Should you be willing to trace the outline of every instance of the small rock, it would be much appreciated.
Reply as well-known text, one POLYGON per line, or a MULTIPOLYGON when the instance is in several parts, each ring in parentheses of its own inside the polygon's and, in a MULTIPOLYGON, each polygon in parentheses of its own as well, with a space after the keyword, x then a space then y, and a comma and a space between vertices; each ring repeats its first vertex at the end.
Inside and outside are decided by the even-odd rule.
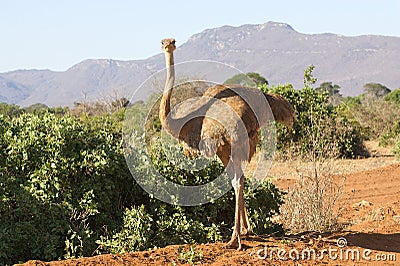
POLYGON ((372 206, 374 204, 371 202, 369 202, 365 200, 364 200, 360 201, 360 202, 353 205, 353 208, 356 209, 361 208, 359 207, 363 208, 372 206))

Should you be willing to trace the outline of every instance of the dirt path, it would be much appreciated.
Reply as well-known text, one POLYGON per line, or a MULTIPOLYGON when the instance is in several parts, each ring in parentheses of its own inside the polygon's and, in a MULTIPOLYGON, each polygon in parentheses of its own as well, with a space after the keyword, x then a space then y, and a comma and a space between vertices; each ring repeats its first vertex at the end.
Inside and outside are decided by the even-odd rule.
MULTIPOLYGON (((196 264, 209 265, 327 265, 400 265, 400 163, 393 163, 390 157, 380 165, 390 163, 390 165, 369 169, 376 166, 376 160, 354 161, 342 161, 337 164, 343 169, 355 168, 360 170, 360 165, 364 164, 366 170, 356 172, 346 171, 342 174, 346 179, 346 192, 353 195, 341 220, 349 225, 342 231, 323 236, 314 235, 292 236, 282 239, 265 236, 253 236, 244 240, 245 250, 241 251, 222 249, 222 243, 206 244, 197 245, 195 252, 189 253, 189 245, 183 245, 183 251, 179 252, 179 246, 170 246, 156 250, 117 255, 105 255, 87 258, 46 263, 38 261, 29 261, 25 265, 136 265, 179 265, 189 260, 191 254, 196 264), (179 255, 187 254, 186 260, 179 260, 179 255)), ((295 173, 291 167, 277 164, 273 170, 277 176, 281 175, 277 180, 277 185, 283 189, 287 188, 293 180, 295 173)))

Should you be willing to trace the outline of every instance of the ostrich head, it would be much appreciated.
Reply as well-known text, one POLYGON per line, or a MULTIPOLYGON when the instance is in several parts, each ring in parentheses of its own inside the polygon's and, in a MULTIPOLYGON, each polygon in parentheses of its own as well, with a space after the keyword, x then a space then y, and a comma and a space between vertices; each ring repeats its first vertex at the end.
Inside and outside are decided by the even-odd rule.
POLYGON ((175 42, 176 42, 175 39, 171 38, 167 38, 169 39, 164 39, 161 41, 162 47, 163 52, 171 53, 176 49, 175 42))

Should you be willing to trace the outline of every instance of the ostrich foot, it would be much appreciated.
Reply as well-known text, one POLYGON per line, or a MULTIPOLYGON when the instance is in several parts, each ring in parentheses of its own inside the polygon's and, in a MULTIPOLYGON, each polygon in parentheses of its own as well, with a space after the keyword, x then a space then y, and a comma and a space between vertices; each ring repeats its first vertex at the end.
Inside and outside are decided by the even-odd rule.
POLYGON ((238 236, 232 236, 231 240, 227 243, 224 246, 225 249, 234 249, 241 250, 242 248, 240 236, 236 235, 238 236))

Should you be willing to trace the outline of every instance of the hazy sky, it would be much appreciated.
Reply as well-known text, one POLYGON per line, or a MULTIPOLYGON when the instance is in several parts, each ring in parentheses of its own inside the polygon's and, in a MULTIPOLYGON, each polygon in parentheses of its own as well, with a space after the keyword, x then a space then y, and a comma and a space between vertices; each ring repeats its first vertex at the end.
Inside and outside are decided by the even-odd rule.
POLYGON ((180 44, 185 43, 190 36, 205 29, 227 25, 238 26, 244 24, 261 24, 268 21, 287 22, 296 30, 303 33, 336 33, 350 36, 368 34, 400 36, 400 0, 372 0, 290 1, 278 0, 272 1, 254 0, 230 1, 220 0, 180 1, 168 0, 160 1, 142 0, 138 1, 108 0, 0 0, 0 73, 17 69, 48 69, 62 71, 85 59, 109 58, 123 60, 144 59, 160 52, 160 40, 164 37, 174 36, 180 44))

